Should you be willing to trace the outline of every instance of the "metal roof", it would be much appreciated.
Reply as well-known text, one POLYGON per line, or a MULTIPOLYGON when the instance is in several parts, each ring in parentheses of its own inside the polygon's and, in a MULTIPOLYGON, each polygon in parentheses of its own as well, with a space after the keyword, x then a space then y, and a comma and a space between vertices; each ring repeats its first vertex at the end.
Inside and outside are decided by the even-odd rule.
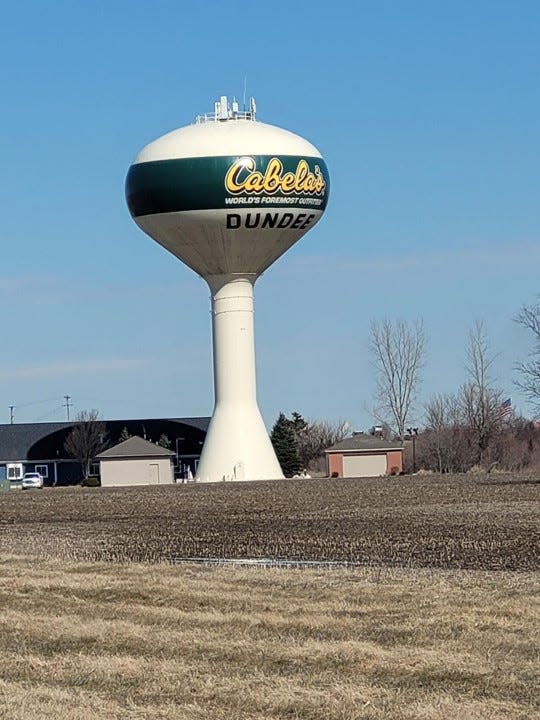
POLYGON ((175 455, 173 451, 148 441, 138 436, 134 436, 95 456, 98 459, 114 459, 168 457, 175 455))
POLYGON ((403 449, 399 442, 390 442, 383 439, 362 433, 358 433, 335 444, 324 452, 332 452, 361 451, 380 451, 399 450, 403 449))
POLYGON ((46 423, 0 424, 0 461, 14 461, 26 459, 29 449, 40 440, 49 435, 59 430, 68 429, 77 424, 73 422, 52 422, 46 423))
MULTIPOLYGON (((0 462, 19 461, 26 460, 30 449, 38 442, 58 431, 68 431, 77 424, 77 420, 69 422, 51 422, 29 423, 0 424, 0 462)), ((136 419, 102 420, 107 425, 119 425, 137 423, 143 425, 153 420, 171 422, 187 425, 206 433, 210 421, 210 417, 188 417, 186 418, 154 418, 136 419)))

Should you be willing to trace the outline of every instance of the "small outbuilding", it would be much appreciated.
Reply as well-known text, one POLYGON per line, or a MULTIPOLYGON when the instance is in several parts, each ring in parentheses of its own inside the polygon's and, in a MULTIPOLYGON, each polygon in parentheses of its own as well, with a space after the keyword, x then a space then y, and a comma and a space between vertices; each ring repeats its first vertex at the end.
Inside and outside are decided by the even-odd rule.
POLYGON ((100 464, 101 485, 109 487, 116 486, 171 484, 174 483, 174 471, 173 458, 175 453, 161 446, 150 442, 138 436, 134 436, 103 452, 96 457, 100 464))
POLYGON ((327 472, 329 477, 374 477, 401 473, 403 469, 403 449, 398 442, 390 442, 383 439, 362 433, 356 433, 351 437, 340 441, 325 451, 326 456, 327 472))

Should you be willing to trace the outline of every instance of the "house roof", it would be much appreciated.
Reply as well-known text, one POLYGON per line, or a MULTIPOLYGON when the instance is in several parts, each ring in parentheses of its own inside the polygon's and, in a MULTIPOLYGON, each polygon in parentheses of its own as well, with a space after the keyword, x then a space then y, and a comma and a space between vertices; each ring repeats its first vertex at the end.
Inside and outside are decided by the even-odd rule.
POLYGON ((161 457, 170 457, 175 454, 173 451, 148 441, 138 436, 134 436, 97 455, 95 459, 108 459, 161 457))
POLYGON ((358 433, 335 444, 324 451, 329 452, 364 451, 378 451, 403 450, 399 442, 390 442, 383 439, 362 433, 358 433))

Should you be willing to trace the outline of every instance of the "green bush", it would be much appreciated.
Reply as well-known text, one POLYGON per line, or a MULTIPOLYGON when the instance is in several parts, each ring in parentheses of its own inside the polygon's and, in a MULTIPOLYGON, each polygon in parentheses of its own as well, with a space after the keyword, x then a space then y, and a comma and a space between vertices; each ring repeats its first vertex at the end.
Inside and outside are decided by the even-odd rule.
POLYGON ((83 487, 98 487, 101 485, 100 478, 99 476, 90 476, 83 479, 82 484, 83 487))

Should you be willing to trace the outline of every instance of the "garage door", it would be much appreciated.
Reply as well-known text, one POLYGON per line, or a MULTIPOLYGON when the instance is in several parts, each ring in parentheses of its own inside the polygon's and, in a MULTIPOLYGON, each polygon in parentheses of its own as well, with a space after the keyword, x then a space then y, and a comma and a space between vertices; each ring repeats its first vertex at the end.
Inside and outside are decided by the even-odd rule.
POLYGON ((386 474, 386 453, 379 455, 349 456, 344 455, 343 460, 343 477, 374 477, 386 474))

